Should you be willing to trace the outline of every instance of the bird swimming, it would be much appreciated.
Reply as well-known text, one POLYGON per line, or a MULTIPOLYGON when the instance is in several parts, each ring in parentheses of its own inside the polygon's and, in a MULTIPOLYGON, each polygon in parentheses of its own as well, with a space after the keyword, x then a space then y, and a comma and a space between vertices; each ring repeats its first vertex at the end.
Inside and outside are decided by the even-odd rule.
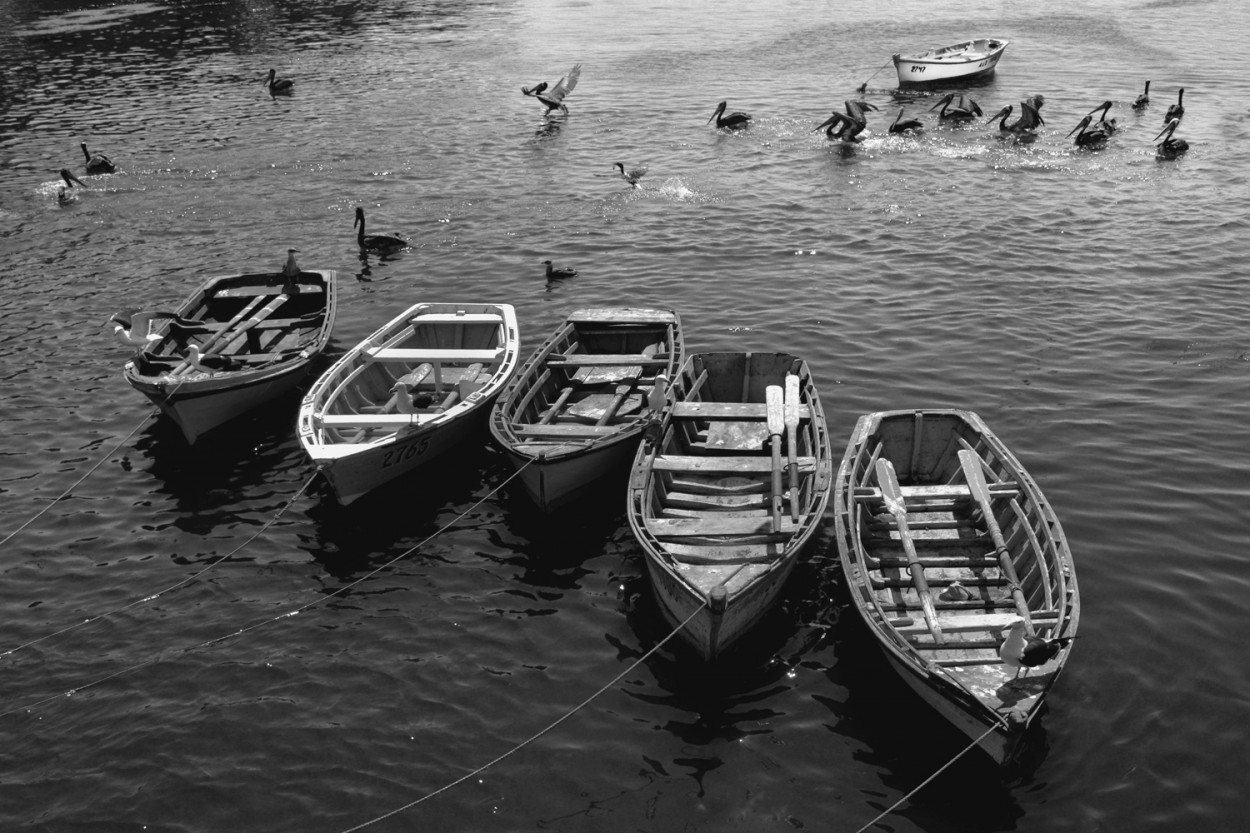
POLYGON ((59 186, 57 197, 59 203, 63 205, 73 202, 78 198, 72 188, 76 185, 86 188, 86 185, 67 169, 61 169, 60 174, 65 184, 59 186))
POLYGON ((1029 669, 1041 666, 1051 660, 1064 648, 1068 646, 1075 637, 1060 637, 1048 640, 1036 636, 1026 635, 1026 622, 1018 617, 1004 629, 1005 639, 999 649, 999 655, 1005 665, 1016 670, 1013 679, 1020 677, 1020 672, 1029 669))
POLYGON ((1149 89, 1151 81, 1147 80, 1144 87, 1143 93, 1137 96, 1137 97, 1131 106, 1133 110, 1143 110, 1149 103, 1149 89))
POLYGON ((1115 132, 1117 128, 1117 121, 1113 118, 1109 120, 1106 117, 1109 111, 1113 105, 1113 101, 1107 100, 1089 112, 1090 116, 1100 111, 1099 124, 1108 136, 1115 132))
POLYGON ((639 181, 648 171, 648 167, 642 167, 631 169, 627 171, 623 163, 618 162, 613 164, 619 171, 619 175, 628 183, 632 186, 638 187, 639 181))
POLYGON ((969 97, 965 96, 961 93, 949 93, 936 103, 930 110, 941 108, 939 112, 939 119, 948 120, 969 120, 973 118, 983 116, 983 112, 977 103, 969 97))
POLYGON ((86 142, 81 142, 80 146, 82 150, 86 161, 85 172, 90 175, 103 174, 110 174, 116 172, 116 167, 106 155, 98 153, 93 154, 89 151, 86 142))
POLYGON ((269 72, 265 83, 271 95, 288 95, 293 93, 294 81, 290 79, 280 79, 276 78, 276 69, 271 68, 269 72))
POLYGON ((1183 117, 1184 111, 1183 102, 1184 88, 1178 89, 1178 98, 1176 103, 1169 106, 1165 114, 1164 119, 1165 124, 1175 119, 1179 120, 1183 117))
POLYGON ((552 260, 545 260, 544 263, 546 267, 546 276, 548 281, 576 277, 578 274, 577 270, 570 268, 553 268, 552 260))
POLYGON ((866 110, 876 110, 876 107, 865 101, 847 100, 844 104, 845 114, 834 111, 830 118, 815 128, 814 132, 818 132, 824 127, 827 138, 853 142, 860 142, 859 135, 866 127, 866 110))
POLYGON ((1079 147, 1091 148, 1104 145, 1110 135, 1103 122, 1098 123, 1091 127, 1092 115, 1086 115, 1073 130, 1069 132, 1068 136, 1075 134, 1074 144, 1079 147))
POLYGON ((892 134, 900 134, 909 131, 923 130, 923 123, 917 119, 902 120, 905 108, 900 108, 899 112, 894 121, 888 128, 888 132, 892 134))
POLYGON ((549 90, 546 82, 542 82, 532 88, 522 86, 522 94, 537 98, 546 108, 544 116, 548 115, 556 109, 560 109, 566 115, 568 111, 567 107, 563 102, 564 98, 573 91, 580 77, 581 65, 579 62, 549 90))
POLYGON ((1009 124, 1007 120, 1014 111, 1014 105, 1006 105, 993 117, 991 117, 985 124, 991 124, 996 121, 1000 123, 999 131, 1017 134, 1031 133, 1033 129, 1025 115, 1024 115, 1009 124))
POLYGON ((358 245, 363 249, 376 252, 387 252, 409 247, 410 245, 408 241, 396 235, 366 235, 365 218, 363 207, 357 207, 355 213, 354 227, 359 226, 357 237, 358 245))
POLYGON ((735 112, 724 116, 727 106, 727 101, 721 101, 717 106, 713 114, 709 119, 708 123, 715 121, 717 129, 739 130, 748 127, 751 121, 751 115, 740 112, 735 112))
POLYGON ((1154 139, 1157 143, 1157 157, 1163 159, 1175 159, 1188 151, 1189 145, 1186 140, 1179 138, 1174 138, 1173 135, 1180 122, 1180 119, 1172 119, 1154 139))

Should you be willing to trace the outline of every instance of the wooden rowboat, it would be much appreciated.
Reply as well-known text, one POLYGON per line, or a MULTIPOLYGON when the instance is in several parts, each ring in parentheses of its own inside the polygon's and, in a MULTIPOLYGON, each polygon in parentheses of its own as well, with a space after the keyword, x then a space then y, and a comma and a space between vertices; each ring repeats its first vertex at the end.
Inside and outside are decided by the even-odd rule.
POLYGON ((646 566, 662 612, 672 627, 687 621, 681 636, 705 659, 714 659, 745 633, 768 611, 826 509, 832 477, 832 461, 823 411, 806 362, 787 353, 706 353, 690 356, 673 382, 671 403, 663 409, 658 430, 637 449, 628 490, 628 515, 631 528, 644 551, 646 566))
POLYGON ((345 354, 314 383, 300 405, 297 433, 307 454, 329 482, 341 504, 346 505, 401 475, 425 465, 465 443, 480 429, 497 395, 517 368, 519 337, 514 307, 506 304, 480 303, 422 303, 411 306, 345 354))
POLYGON ((570 314, 523 365, 492 408, 490 427, 493 437, 519 471, 519 477, 528 494, 543 511, 551 511, 584 493, 586 486, 622 468, 632 458, 644 428, 653 416, 646 400, 659 381, 661 395, 667 379, 675 377, 684 353, 679 315, 671 310, 624 307, 581 309, 570 314))
POLYGON ((280 272, 213 277, 206 281, 172 313, 145 313, 144 318, 151 318, 149 332, 135 335, 151 339, 125 366, 124 378, 178 424, 188 442, 194 443, 201 435, 295 388, 311 372, 313 363, 327 345, 337 309, 334 270, 309 270, 290 280, 280 272))
POLYGON ((878 412, 859 419, 838 473, 834 497, 836 532, 842 566, 854 605, 882 647, 889 662, 911 688, 1001 764, 1013 759, 1067 660, 1079 620, 1079 598, 1072 558, 1062 528, 1035 481, 977 415, 956 409, 878 412), (999 658, 1004 628, 1021 619, 1028 635, 1054 641, 1050 657, 1034 668, 1014 669, 999 658))
POLYGON ((935 83, 970 80, 987 76, 993 73, 1009 42, 1003 39, 991 38, 980 38, 910 54, 894 54, 892 58, 898 75, 900 86, 930 85, 935 83))

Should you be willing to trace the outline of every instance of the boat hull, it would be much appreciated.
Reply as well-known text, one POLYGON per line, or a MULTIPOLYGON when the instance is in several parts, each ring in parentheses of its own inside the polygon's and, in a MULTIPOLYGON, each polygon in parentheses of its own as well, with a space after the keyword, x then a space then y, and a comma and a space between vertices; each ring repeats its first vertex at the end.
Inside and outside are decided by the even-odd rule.
POLYGON ((526 446, 505 449, 508 459, 519 473, 518 477, 527 495, 540 510, 551 513, 584 497, 593 486, 616 475, 623 475, 636 450, 639 437, 635 432, 617 442, 569 455, 548 457, 550 449, 534 449, 532 454, 526 446))
POLYGON ((1008 41, 981 39, 910 55, 896 54, 892 56, 900 86, 922 86, 985 78, 993 74, 1007 46, 1008 41))

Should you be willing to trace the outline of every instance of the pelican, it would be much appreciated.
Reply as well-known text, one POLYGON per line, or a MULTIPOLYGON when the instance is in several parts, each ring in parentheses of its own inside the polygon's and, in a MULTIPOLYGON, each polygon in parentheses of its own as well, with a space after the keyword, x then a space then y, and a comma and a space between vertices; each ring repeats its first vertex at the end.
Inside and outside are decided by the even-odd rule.
POLYGON ((1173 134, 1180 123, 1180 119, 1172 119, 1155 138, 1157 145, 1157 156, 1162 159, 1175 159, 1188 151, 1189 147, 1188 142, 1183 139, 1174 138, 1173 134))
POLYGON ((1074 144, 1079 147, 1095 147, 1103 145, 1109 137, 1110 133, 1106 128, 1105 123, 1100 122, 1091 128, 1092 115, 1087 115, 1081 121, 1067 136, 1075 135, 1074 144))
POLYGON ((276 79, 276 69, 271 68, 267 76, 266 85, 271 95, 288 95, 293 93, 294 81, 290 79, 276 79))
POLYGON ((110 174, 116 172, 116 167, 106 155, 98 153, 94 154, 89 152, 86 142, 81 142, 80 145, 86 161, 85 170, 88 175, 103 174, 110 174))
POLYGON ((582 64, 578 63, 550 89, 545 81, 532 88, 522 87, 522 94, 537 98, 546 108, 544 115, 548 115, 556 109, 560 109, 566 115, 568 111, 567 106, 562 102, 564 98, 573 91, 579 79, 582 64))
POLYGON ((1139 95, 1131 106, 1133 110, 1140 110, 1145 109, 1149 102, 1149 93, 1150 81, 1146 80, 1143 93, 1139 95))
POLYGON ((1022 125, 1022 129, 1036 130, 1039 126, 1044 126, 1044 120, 1039 113, 1044 103, 1044 95, 1036 94, 1021 102, 1021 116, 1019 121, 1022 125))
POLYGON ((711 118, 709 118, 708 123, 715 121, 717 129, 724 128, 731 130, 738 130, 748 127, 751 120, 751 115, 740 112, 735 112, 724 116, 727 106, 727 101, 721 101, 717 106, 711 118))
POLYGON ((1165 114, 1164 119, 1165 124, 1175 119, 1180 120, 1183 116, 1184 112, 1183 101, 1184 88, 1178 89, 1178 98, 1175 104, 1169 106, 1165 114))
POLYGON ((939 118, 945 120, 969 120, 973 118, 983 116, 983 112, 974 100, 960 93, 949 93, 936 103, 931 110, 941 107, 939 118))
POLYGON ((355 211, 355 218, 354 225, 359 227, 357 238, 359 246, 363 249, 376 252, 387 252, 410 247, 409 242, 395 235, 366 235, 365 216, 363 207, 357 207, 355 211))
POLYGON ((999 650, 999 655, 1005 665, 1015 669, 1015 680, 1023 670, 1027 677, 1027 670, 1044 664, 1053 658, 1076 637, 1060 637, 1048 640, 1035 636, 1026 636, 1025 620, 1017 618, 1004 629, 1005 639, 999 650))
POLYGON ((553 268, 552 260, 547 260, 543 261, 546 267, 546 276, 549 281, 574 277, 578 275, 577 270, 570 268, 553 268))
POLYGON ((635 168, 627 171, 623 163, 618 162, 613 164, 619 171, 619 175, 628 183, 635 187, 638 187, 639 181, 648 171, 648 167, 635 168))
POLYGON ((1109 135, 1115 132, 1117 128, 1117 120, 1113 118, 1109 120, 1105 117, 1113 105, 1113 101, 1107 100, 1089 112, 1090 117, 1095 113, 1102 111, 1099 120, 1099 126, 1109 135))
POLYGON ((898 134, 910 131, 914 131, 923 130, 923 123, 917 119, 910 119, 906 121, 902 121, 902 117, 904 113, 904 108, 900 108, 899 112, 894 121, 887 130, 892 134, 898 134))
POLYGON ((1014 105, 1006 105, 993 117, 988 120, 985 124, 991 124, 998 120, 1000 125, 999 132, 1008 132, 1018 134, 1032 132, 1032 128, 1026 124, 1026 116, 1022 114, 1022 116, 1009 124, 1007 119, 1014 111, 1014 105))
POLYGON ((58 202, 62 205, 72 203, 78 198, 72 188, 76 185, 86 188, 86 185, 67 169, 61 169, 60 174, 65 184, 60 186, 57 195, 58 202))
POLYGON ((853 142, 861 141, 858 136, 866 127, 866 110, 876 110, 877 108, 865 101, 848 100, 844 103, 845 115, 834 111, 830 118, 816 128, 814 132, 818 132, 824 127, 827 138, 853 142))
POLYGON ((663 409, 667 403, 668 393, 668 380, 666 375, 662 370, 655 375, 652 388, 648 394, 647 402, 648 407, 653 414, 659 414, 663 409))

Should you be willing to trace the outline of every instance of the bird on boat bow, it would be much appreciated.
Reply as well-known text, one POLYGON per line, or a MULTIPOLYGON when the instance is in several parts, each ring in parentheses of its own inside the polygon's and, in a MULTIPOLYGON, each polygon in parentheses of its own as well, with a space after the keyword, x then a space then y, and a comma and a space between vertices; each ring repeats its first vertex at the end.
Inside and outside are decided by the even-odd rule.
POLYGON ((1179 88, 1177 102, 1169 107, 1164 116, 1164 123, 1170 122, 1174 119, 1179 121, 1184 116, 1183 98, 1184 92, 1184 88, 1179 88))
POLYGON ((382 253, 410 247, 408 241, 396 235, 366 235, 365 215, 362 207, 356 207, 354 227, 358 227, 357 241, 361 249, 382 253))
POLYGON ((198 344, 189 344, 184 357, 189 366, 198 371, 211 374, 215 372, 233 369, 239 366, 238 362, 226 356, 204 354, 198 344))
POLYGON ((736 112, 725 115, 727 107, 727 101, 721 101, 717 106, 713 114, 709 119, 708 123, 715 121, 716 127, 720 129, 739 130, 748 127, 752 117, 748 114, 741 112, 736 112))
POLYGON ((542 262, 546 265, 546 277, 548 281, 557 280, 574 277, 578 275, 577 270, 570 268, 554 268, 552 260, 546 260, 542 262))
POLYGON ((57 194, 58 202, 63 205, 76 201, 77 195, 73 189, 76 184, 84 188, 87 186, 67 169, 61 169, 60 174, 65 184, 60 185, 57 194))
POLYGON ((82 150, 86 161, 85 168, 85 172, 90 175, 103 174, 110 174, 116 172, 116 167, 106 155, 98 153, 92 154, 88 149, 86 142, 81 142, 80 146, 82 150))
POLYGON ((293 93, 294 81, 290 79, 278 79, 276 76, 276 70, 271 68, 268 73, 266 84, 267 88, 271 95, 289 95, 293 93))
POLYGON ((1110 135, 1103 121, 1093 125, 1093 115, 1087 115, 1081 121, 1067 136, 1075 136, 1074 143, 1077 147, 1090 148, 1100 147, 1105 144, 1110 135))
POLYGON ((977 103, 971 98, 960 93, 949 93, 936 103, 930 110, 941 108, 939 112, 939 119, 944 120, 966 121, 983 116, 983 112, 977 103))
POLYGON ((636 168, 627 170, 622 162, 614 163, 614 167, 618 168, 620 177, 635 188, 639 186, 639 180, 649 171, 647 167, 636 168))
POLYGON ((163 334, 151 332, 152 324, 157 321, 169 321, 172 327, 192 328, 203 327, 203 322, 185 318, 175 312, 161 311, 144 311, 137 308, 129 308, 111 316, 108 322, 113 324, 115 336, 120 343, 137 348, 141 352, 164 338, 163 334))
POLYGON ((900 108, 895 120, 888 128, 888 132, 892 134, 901 134, 910 131, 918 131, 923 129, 923 125, 921 121, 917 119, 910 119, 905 121, 902 119, 905 108, 900 108))
POLYGON ((1004 628, 1005 639, 999 649, 999 655, 1005 665, 1016 670, 1013 679, 1017 679, 1022 671, 1027 675, 1027 669, 1038 667, 1043 665, 1052 659, 1076 637, 1060 637, 1048 640, 1026 633, 1026 622, 1022 619, 1016 619, 1004 628))
POLYGON ((564 114, 568 113, 567 107, 563 102, 564 98, 571 93, 577 84, 580 77, 581 64, 577 63, 568 74, 560 79, 553 87, 549 88, 546 82, 542 82, 532 88, 523 86, 521 92, 525 95, 537 98, 546 108, 544 116, 548 115, 556 109, 560 109, 564 114))
POLYGON ((1141 110, 1146 108, 1149 103, 1149 89, 1151 81, 1147 80, 1144 87, 1143 93, 1139 95, 1131 106, 1133 110, 1141 110))
POLYGON ((664 372, 660 371, 655 376, 652 387, 648 394, 647 399, 648 408, 653 415, 658 415, 663 409, 667 403, 668 393, 668 378, 664 372))
POLYGON ((1175 159, 1188 151, 1189 145, 1187 141, 1181 138, 1174 138, 1173 134, 1179 125, 1180 119, 1172 119, 1154 139, 1157 144, 1157 156, 1162 159, 1175 159))

